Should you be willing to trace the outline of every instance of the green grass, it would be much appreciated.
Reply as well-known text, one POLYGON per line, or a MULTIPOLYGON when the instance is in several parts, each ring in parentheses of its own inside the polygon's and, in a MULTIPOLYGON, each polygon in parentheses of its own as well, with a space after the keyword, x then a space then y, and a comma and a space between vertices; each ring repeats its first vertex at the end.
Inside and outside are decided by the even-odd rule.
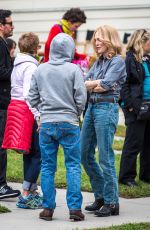
MULTIPOLYGON (((137 175, 136 180, 138 184, 138 186, 136 186, 133 188, 127 187, 129 186, 121 185, 120 183, 119 188, 120 196, 126 198, 135 198, 146 197, 150 197, 150 184, 146 183, 143 182, 138 179, 139 175, 137 175)), ((119 173, 119 169, 121 156, 122 155, 118 154, 116 156, 116 164, 117 176, 119 173)), ((138 157, 137 166, 137 172, 139 172, 139 159, 138 157)))
POLYGON ((4 213, 11 212, 8 208, 5 207, 0 205, 0 214, 4 213))
MULTIPOLYGON (((117 136, 124 137, 125 137, 126 127, 122 125, 118 125, 117 128, 115 135, 117 136)), ((80 127, 82 127, 82 121, 80 121, 80 127)))
POLYGON ((8 181, 18 182, 22 182, 23 178, 23 159, 21 154, 17 154, 16 152, 12 151, 8 151, 8 155, 7 153, 8 158, 7 175, 8 181))
POLYGON ((122 140, 114 140, 113 149, 116 150, 121 151, 123 147, 124 141, 122 140))
POLYGON ((118 125, 117 129, 115 134, 116 136, 125 137, 125 135, 126 127, 121 125, 118 125))
POLYGON ((150 230, 150 223, 141 223, 133 224, 129 223, 131 224, 125 224, 118 226, 114 226, 105 228, 101 228, 87 229, 90 230, 150 230))
MULTIPOLYGON (((8 181, 21 182, 22 182, 23 175, 22 164, 22 155, 18 154, 14 152, 9 152, 8 155, 8 168, 7 173, 8 181)), ((122 197, 129 198, 148 197, 150 196, 150 184, 144 183, 140 181, 139 181, 137 177, 136 179, 138 183, 138 187, 132 188, 122 185, 119 186, 120 190, 120 196, 122 197)), ((59 149, 57 167, 56 178, 55 182, 57 188, 62 188, 66 187, 66 178, 65 173, 66 173, 64 165, 64 156, 62 148, 59 149)), ((87 176, 84 170, 82 168, 82 190, 91 192, 91 188, 88 177, 87 176)), ((120 159, 120 154, 116 154, 116 165, 117 175, 119 171, 120 159)), ((139 171, 139 161, 137 167, 138 167, 137 171, 139 171)), ((97 154, 95 158, 98 158, 97 154)))

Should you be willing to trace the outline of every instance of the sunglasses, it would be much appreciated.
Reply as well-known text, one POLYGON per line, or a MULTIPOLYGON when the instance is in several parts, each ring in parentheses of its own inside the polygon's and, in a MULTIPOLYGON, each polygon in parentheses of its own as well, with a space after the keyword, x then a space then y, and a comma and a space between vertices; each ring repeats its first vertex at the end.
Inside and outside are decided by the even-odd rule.
POLYGON ((4 25, 9 24, 7 25, 13 26, 13 22, 12 21, 10 22, 6 22, 2 24, 4 25))

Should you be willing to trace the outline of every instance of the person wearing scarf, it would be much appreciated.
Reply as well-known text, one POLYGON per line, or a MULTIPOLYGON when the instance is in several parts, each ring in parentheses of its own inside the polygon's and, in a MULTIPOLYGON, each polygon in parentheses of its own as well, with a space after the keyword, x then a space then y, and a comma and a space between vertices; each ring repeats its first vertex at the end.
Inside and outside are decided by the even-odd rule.
MULTIPOLYGON (((61 33, 65 33, 69 35, 73 38, 75 38, 75 33, 78 28, 84 23, 86 23, 86 17, 84 11, 80 10, 80 8, 72 8, 67 11, 66 12, 63 16, 61 21, 53 26, 50 31, 48 37, 48 38, 45 45, 44 58, 44 62, 50 61, 49 60, 49 52, 52 39, 58 34, 61 33)), ((74 59, 78 60, 79 59, 85 59, 86 57, 86 55, 84 54, 78 54, 76 51, 75 54, 74 59)))

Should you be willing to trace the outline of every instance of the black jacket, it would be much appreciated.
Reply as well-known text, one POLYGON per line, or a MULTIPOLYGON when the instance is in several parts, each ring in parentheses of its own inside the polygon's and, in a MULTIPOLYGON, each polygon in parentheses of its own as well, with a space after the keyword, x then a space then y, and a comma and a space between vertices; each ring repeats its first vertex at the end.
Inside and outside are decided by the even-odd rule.
POLYGON ((8 48, 7 49, 7 44, 3 38, 1 36, 0 38, 0 109, 5 110, 7 110, 8 105, 10 101, 10 95, 11 85, 11 81, 10 81, 12 69, 13 67, 11 59, 8 48))
POLYGON ((126 81, 123 86, 121 92, 121 98, 124 104, 123 109, 123 110, 125 117, 125 123, 128 124, 131 122, 135 121, 137 119, 137 115, 141 105, 143 97, 143 90, 144 74, 144 70, 142 64, 136 60, 134 55, 133 52, 129 51, 127 54, 125 62, 126 62, 126 66, 127 76, 126 81), (129 108, 133 108, 133 111, 131 112, 130 113, 129 108))

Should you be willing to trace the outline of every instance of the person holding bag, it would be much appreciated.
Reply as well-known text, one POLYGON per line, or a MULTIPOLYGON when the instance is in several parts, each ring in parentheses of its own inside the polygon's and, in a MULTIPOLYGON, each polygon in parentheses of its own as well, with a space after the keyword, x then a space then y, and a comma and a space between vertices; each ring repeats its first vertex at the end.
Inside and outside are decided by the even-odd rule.
POLYGON ((141 113, 144 103, 150 102, 150 79, 149 75, 150 67, 149 58, 146 56, 142 62, 143 55, 150 53, 150 33, 143 29, 135 31, 131 37, 127 46, 126 66, 127 74, 127 78, 121 92, 122 106, 125 117, 125 123, 127 127, 126 132, 125 140, 121 157, 120 169, 119 178, 119 182, 128 186, 133 187, 137 185, 135 178, 137 174, 136 170, 136 166, 137 156, 140 152, 140 169, 139 178, 144 181, 150 183, 150 122, 149 118, 143 119, 141 113))
POLYGON ((39 42, 38 36, 30 32, 31 33, 26 33, 21 36, 18 43, 20 51, 15 59, 14 63, 14 67, 11 76, 11 101, 8 107, 6 126, 2 147, 6 149, 11 149, 15 150, 19 153, 23 153, 23 167, 24 173, 23 190, 22 195, 20 195, 17 203, 17 207, 22 208, 32 209, 41 208, 42 204, 42 200, 41 196, 37 192, 37 181, 40 171, 41 160, 41 156, 39 144, 39 136, 37 130, 38 127, 36 121, 39 117, 39 112, 35 109, 31 109, 29 103, 27 102, 27 98, 30 86, 32 75, 37 68, 38 64, 36 58, 39 42))
POLYGON ((150 57, 149 55, 145 55, 147 56, 143 57, 143 61, 142 65, 143 65, 145 73, 144 86, 144 91, 143 100, 140 108, 139 113, 137 117, 138 120, 150 120, 150 57))

